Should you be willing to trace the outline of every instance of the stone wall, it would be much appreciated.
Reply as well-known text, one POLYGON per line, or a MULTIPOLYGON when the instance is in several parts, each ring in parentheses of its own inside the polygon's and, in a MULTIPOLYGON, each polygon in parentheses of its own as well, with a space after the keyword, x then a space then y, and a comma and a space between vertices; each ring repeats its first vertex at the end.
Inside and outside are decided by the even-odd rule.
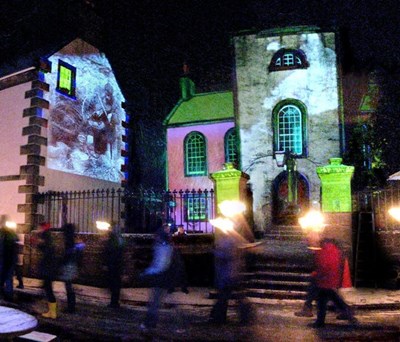
POLYGON ((277 167, 273 155, 273 111, 276 105, 287 99, 301 102, 306 109, 307 119, 307 133, 306 144, 308 153, 307 157, 298 159, 297 169, 308 181, 310 188, 310 201, 320 201, 320 182, 315 171, 315 166, 326 164, 329 158, 340 156, 340 118, 339 77, 336 47, 336 37, 334 32, 325 32, 309 29, 292 33, 287 30, 262 32, 234 37, 234 42, 236 69, 236 81, 237 125, 240 133, 241 161, 242 170, 250 176, 249 184, 253 193, 253 207, 256 230, 265 230, 271 222, 271 191, 275 179, 283 170, 277 167), (269 72, 268 67, 274 54, 281 48, 294 49, 301 49, 308 58, 309 68, 269 72))
MULTIPOLYGON (((200 234, 174 238, 174 242, 181 252, 187 269, 189 284, 191 286, 211 286, 213 282, 213 255, 212 253, 214 241, 213 235, 207 235, 200 234)), ((79 277, 75 283, 96 286, 107 287, 106 277, 105 258, 104 250, 106 241, 106 236, 97 234, 76 234, 76 240, 81 240, 86 246, 83 254, 83 258, 79 277)), ((144 286, 138 281, 138 276, 147 266, 151 261, 152 255, 153 235, 149 234, 125 234, 124 237, 126 244, 124 259, 123 287, 137 287, 144 286)), ((39 272, 38 267, 41 255, 39 250, 35 246, 35 242, 38 238, 37 231, 30 234, 25 235, 24 260, 24 275, 26 276, 39 278, 39 272)), ((56 253, 55 258, 61 260, 63 253, 63 236, 61 232, 52 233, 56 247, 56 253)))

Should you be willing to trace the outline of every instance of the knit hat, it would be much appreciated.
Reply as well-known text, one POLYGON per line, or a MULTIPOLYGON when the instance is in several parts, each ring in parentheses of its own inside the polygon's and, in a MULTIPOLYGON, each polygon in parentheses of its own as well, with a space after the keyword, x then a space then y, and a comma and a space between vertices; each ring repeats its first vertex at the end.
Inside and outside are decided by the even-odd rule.
POLYGON ((46 222, 42 222, 40 225, 40 230, 42 231, 46 231, 50 229, 51 227, 50 223, 46 222))

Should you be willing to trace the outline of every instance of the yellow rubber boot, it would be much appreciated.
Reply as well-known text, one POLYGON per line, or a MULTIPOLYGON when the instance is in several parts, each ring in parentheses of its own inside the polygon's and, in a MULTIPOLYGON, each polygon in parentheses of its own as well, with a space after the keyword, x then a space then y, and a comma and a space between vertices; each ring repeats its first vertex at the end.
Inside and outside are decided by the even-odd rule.
POLYGON ((57 317, 57 304, 56 302, 52 303, 53 302, 48 302, 48 308, 49 308, 48 312, 42 314, 42 317, 54 319, 58 318, 57 317))

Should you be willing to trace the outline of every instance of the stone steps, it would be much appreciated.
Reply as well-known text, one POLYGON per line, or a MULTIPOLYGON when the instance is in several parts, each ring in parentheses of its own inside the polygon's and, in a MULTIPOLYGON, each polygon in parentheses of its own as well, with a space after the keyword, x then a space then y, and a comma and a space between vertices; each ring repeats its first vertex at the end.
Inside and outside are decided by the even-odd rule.
POLYGON ((311 265, 312 258, 305 244, 302 243, 303 237, 300 227, 284 226, 276 226, 269 232, 272 234, 280 234, 278 238, 266 239, 263 244, 263 249, 256 254, 251 255, 246 264, 246 270, 242 275, 242 288, 245 289, 247 296, 255 298, 284 299, 304 299, 308 288, 312 264, 311 265))

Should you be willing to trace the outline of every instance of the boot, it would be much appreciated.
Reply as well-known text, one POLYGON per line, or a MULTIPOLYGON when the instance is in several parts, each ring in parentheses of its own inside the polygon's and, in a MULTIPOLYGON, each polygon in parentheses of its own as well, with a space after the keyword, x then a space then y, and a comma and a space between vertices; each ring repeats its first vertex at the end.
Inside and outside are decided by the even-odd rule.
POLYGON ((48 302, 48 312, 42 314, 43 317, 47 318, 56 319, 57 317, 57 303, 55 302, 48 302))
POLYGON ((70 313, 74 313, 76 312, 75 307, 76 309, 76 300, 75 293, 69 293, 71 294, 67 295, 67 312, 70 313))
POLYGON ((312 308, 312 306, 304 305, 301 311, 295 312, 295 316, 300 317, 313 317, 312 308))

